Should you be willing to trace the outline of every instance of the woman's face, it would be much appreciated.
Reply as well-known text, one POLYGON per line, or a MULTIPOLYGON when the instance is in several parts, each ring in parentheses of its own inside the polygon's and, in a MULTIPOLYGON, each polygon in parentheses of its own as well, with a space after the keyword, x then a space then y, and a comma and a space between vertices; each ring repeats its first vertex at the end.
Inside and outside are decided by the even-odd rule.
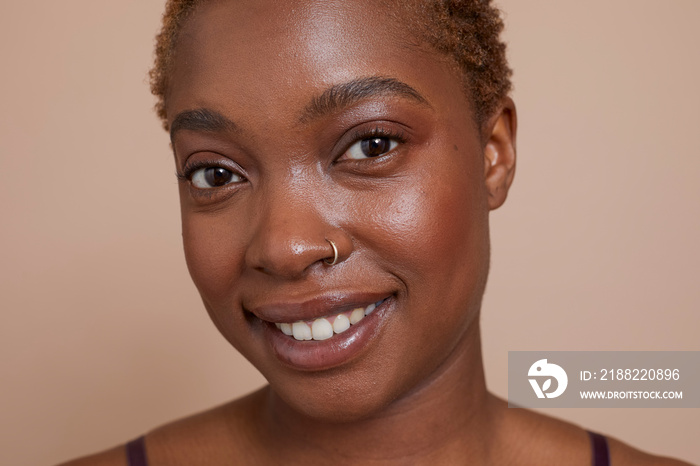
POLYGON ((221 333, 264 374, 277 394, 297 410, 317 418, 352 419, 370 415, 426 381, 458 355, 474 349, 479 306, 488 270, 488 191, 485 185, 484 148, 460 79, 453 66, 439 54, 417 44, 396 11, 385 10, 384 1, 275 1, 206 2, 186 24, 178 42, 167 106, 178 173, 188 176, 180 184, 184 244, 188 267, 208 311, 221 333), (332 266, 323 261, 334 257, 330 240, 338 246, 338 263, 332 266), (306 329, 320 340, 303 340, 306 329), (376 309, 352 325, 364 312, 376 304, 376 309))

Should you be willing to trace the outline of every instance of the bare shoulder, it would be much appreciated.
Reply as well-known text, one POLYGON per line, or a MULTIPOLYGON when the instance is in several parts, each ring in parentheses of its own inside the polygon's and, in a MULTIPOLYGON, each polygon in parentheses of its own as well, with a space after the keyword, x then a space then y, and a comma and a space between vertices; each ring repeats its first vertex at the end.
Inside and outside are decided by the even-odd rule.
MULTIPOLYGON (((150 464, 182 465, 201 464, 225 464, 219 458, 241 457, 238 447, 247 441, 245 436, 249 434, 248 424, 246 420, 257 415, 256 407, 266 395, 266 388, 244 397, 200 413, 168 423, 149 432, 145 437, 145 449, 150 464), (238 438, 239 442, 231 441, 238 438)), ((70 461, 58 466, 127 466, 127 461, 125 444, 109 450, 70 461)))
MULTIPOLYGON (((530 410, 517 408, 505 408, 503 418, 508 437, 510 459, 515 460, 515 464, 563 464, 587 466, 591 464, 592 444, 587 430, 574 424, 530 410)), ((690 464, 679 460, 658 456, 641 451, 607 435, 611 465, 616 466, 693 466, 690 464)))
POLYGON ((247 396, 209 410, 165 425, 154 430, 146 436, 146 448, 149 460, 154 464, 182 465, 201 464, 224 464, 232 458, 244 458, 249 452, 242 448, 252 446, 252 420, 259 417, 258 409, 267 393, 267 387, 247 396))
POLYGON ((624 466, 628 465, 633 466, 694 466, 689 463, 675 459, 653 455, 642 451, 628 445, 614 438, 608 437, 610 452, 611 464, 615 466, 624 466))
POLYGON ((83 457, 58 465, 59 466, 124 466, 127 464, 125 451, 123 446, 119 446, 103 452, 83 457))

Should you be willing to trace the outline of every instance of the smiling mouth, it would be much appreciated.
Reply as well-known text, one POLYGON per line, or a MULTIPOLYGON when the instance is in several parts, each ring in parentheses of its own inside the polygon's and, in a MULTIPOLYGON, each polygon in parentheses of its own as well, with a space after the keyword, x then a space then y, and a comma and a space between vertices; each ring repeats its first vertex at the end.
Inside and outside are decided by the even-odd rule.
POLYGON ((348 330, 352 326, 358 324, 364 317, 369 315, 387 299, 385 298, 377 302, 364 307, 358 307, 352 310, 339 313, 331 316, 319 318, 312 321, 298 321, 291 323, 275 323, 275 326, 284 334, 290 336, 299 341, 308 341, 312 340, 319 341, 330 339, 336 334, 340 334, 348 330))

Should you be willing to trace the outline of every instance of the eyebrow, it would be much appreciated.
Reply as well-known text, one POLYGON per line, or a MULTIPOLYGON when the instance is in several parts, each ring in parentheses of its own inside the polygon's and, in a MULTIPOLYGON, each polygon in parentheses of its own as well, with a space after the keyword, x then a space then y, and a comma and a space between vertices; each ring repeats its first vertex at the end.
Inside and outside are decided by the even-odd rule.
POLYGON ((178 114, 174 119, 170 127, 170 136, 171 142, 177 132, 183 130, 188 130, 204 132, 220 132, 236 130, 237 127, 235 123, 223 115, 213 110, 205 108, 184 111, 178 114))
POLYGON ((415 89, 409 85, 394 78, 377 76, 372 76, 357 79, 331 86, 318 96, 314 97, 302 112, 300 121, 305 123, 311 120, 325 116, 352 105, 366 98, 378 96, 396 96, 410 99, 422 105, 430 107, 428 101, 415 89))
MULTIPOLYGON (((397 96, 410 99, 422 105, 430 107, 429 103, 419 92, 409 85, 394 78, 372 76, 357 79, 334 85, 328 88, 319 95, 312 98, 311 102, 303 109, 300 121, 304 123, 325 116, 352 105, 366 98, 378 96, 397 96)), ((205 108, 182 111, 177 115, 170 126, 170 138, 172 142, 176 133, 185 130, 217 133, 215 132, 234 131, 238 129, 237 125, 231 120, 217 111, 205 108)))

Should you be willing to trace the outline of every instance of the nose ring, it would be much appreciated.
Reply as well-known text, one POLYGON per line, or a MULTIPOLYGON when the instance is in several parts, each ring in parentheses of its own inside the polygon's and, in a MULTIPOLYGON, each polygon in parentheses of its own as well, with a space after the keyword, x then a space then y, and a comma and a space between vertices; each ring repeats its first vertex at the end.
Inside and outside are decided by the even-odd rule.
POLYGON ((329 261, 329 258, 325 258, 324 261, 327 265, 335 265, 337 262, 339 257, 337 245, 331 240, 330 239, 326 239, 330 244, 333 250, 333 259, 329 261))

